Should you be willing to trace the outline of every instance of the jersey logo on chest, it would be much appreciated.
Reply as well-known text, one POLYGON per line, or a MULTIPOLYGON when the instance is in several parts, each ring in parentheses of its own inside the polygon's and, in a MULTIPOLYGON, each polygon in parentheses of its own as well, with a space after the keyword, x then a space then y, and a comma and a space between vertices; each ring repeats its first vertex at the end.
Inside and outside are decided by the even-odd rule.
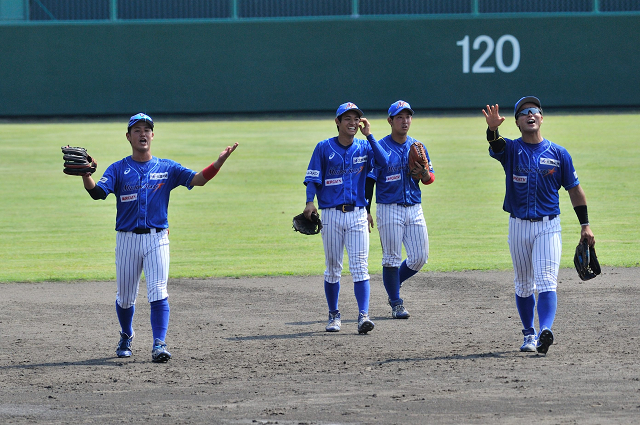
POLYGON ((132 194, 122 195, 120 197, 120 201, 123 202, 129 202, 136 201, 138 197, 138 194, 136 193, 132 194))
POLYGON ((159 180, 168 179, 168 172, 165 172, 161 173, 150 173, 149 175, 149 179, 152 180, 159 180))
POLYGON ((325 180, 325 186, 341 185, 343 183, 343 179, 341 178, 336 178, 332 179, 329 179, 325 180))
POLYGON ((556 160, 557 159, 545 158, 540 158, 540 164, 554 167, 560 167, 560 161, 556 160))

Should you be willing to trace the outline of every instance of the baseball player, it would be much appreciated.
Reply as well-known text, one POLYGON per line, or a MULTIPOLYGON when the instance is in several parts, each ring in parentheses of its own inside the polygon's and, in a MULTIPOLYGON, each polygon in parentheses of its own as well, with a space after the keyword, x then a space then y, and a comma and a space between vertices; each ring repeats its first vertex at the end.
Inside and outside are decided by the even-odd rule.
POLYGON ((382 263, 383 269, 383 283, 388 295, 388 301, 392 309, 392 317, 396 319, 407 319, 411 316, 404 306, 400 291, 403 282, 418 272, 428 260, 429 246, 427 228, 422 209, 420 182, 426 185, 433 184, 435 177, 429 155, 425 148, 428 164, 428 169, 417 163, 409 164, 409 148, 416 140, 408 135, 414 111, 408 102, 398 100, 389 107, 387 120, 391 127, 391 134, 378 141, 383 149, 389 153, 389 159, 386 167, 373 169, 368 175, 366 187, 366 197, 369 202, 367 209, 369 225, 373 227, 374 223, 369 208, 375 186, 376 192, 376 216, 383 253, 382 263), (402 247, 404 243, 407 259, 402 260, 402 247))
POLYGON ((380 146, 371 133, 369 123, 355 103, 347 102, 337 108, 335 121, 339 135, 322 141, 315 146, 304 181, 307 201, 304 211, 305 216, 310 219, 312 213, 318 213, 313 199, 317 196, 323 227, 321 231, 325 255, 324 289, 329 310, 329 320, 326 328, 326 332, 338 332, 341 327, 341 316, 338 306, 341 273, 343 266, 343 254, 345 246, 349 257, 349 267, 354 283, 354 291, 359 310, 358 321, 358 333, 365 334, 375 327, 368 314, 370 293, 368 267, 369 241, 365 193, 365 183, 368 172, 375 166, 383 166, 387 164, 387 154, 380 146), (368 140, 354 138, 359 130, 368 140))
POLYGON ((237 143, 224 149, 217 160, 203 170, 197 173, 171 160, 154 157, 151 153, 151 145, 154 135, 154 122, 148 115, 140 113, 131 117, 128 124, 126 137, 132 147, 132 155, 110 165, 96 184, 90 173, 83 175, 84 187, 94 200, 105 199, 111 192, 117 197, 116 236, 116 260, 117 288, 115 308, 121 328, 120 339, 116 351, 117 357, 128 357, 132 355, 131 344, 135 334, 132 326, 136 300, 143 270, 146 279, 148 300, 150 304, 150 318, 153 336, 152 362, 167 362, 171 357, 165 342, 169 319, 169 308, 167 286, 169 266, 169 235, 167 214, 170 191, 179 186, 190 188, 204 185, 214 177, 231 154, 238 147, 237 143))
POLYGON ((508 241, 514 269, 515 297, 516 305, 523 327, 524 342, 520 348, 521 351, 546 354, 554 339, 552 329, 557 307, 557 280, 562 249, 559 201, 559 190, 562 186, 568 191, 571 202, 581 226, 580 240, 587 240, 590 246, 595 245, 595 238, 589 224, 586 197, 580 185, 571 157, 566 149, 542 137, 540 128, 543 122, 543 113, 540 100, 533 96, 526 96, 518 100, 514 107, 515 122, 521 133, 521 138, 512 140, 501 137, 498 132, 498 128, 506 118, 499 115, 499 105, 487 105, 483 113, 488 124, 487 139, 490 145, 488 153, 502 164, 506 177, 506 190, 503 209, 510 214, 508 230, 508 241), (539 333, 534 328, 534 314, 537 305, 539 333), (537 304, 535 296, 536 290, 538 294, 537 304))

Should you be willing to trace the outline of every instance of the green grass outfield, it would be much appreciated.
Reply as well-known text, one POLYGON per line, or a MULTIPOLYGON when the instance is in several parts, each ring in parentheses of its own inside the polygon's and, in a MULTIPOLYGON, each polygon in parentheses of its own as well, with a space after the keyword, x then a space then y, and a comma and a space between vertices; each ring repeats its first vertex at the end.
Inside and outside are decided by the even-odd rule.
MULTIPOLYGON (((321 236, 304 236, 291 230, 291 218, 304 209, 305 191, 302 182, 315 143, 337 133, 330 114, 324 119, 240 119, 182 122, 157 120, 152 151, 155 156, 173 159, 197 171, 214 161, 224 147, 237 141, 241 144, 214 180, 204 187, 173 190, 169 210, 171 249, 170 277, 294 275, 321 275, 325 269, 321 236)), ((111 194, 106 201, 92 201, 82 186, 81 178, 63 175, 61 145, 85 146, 99 163, 96 180, 109 164, 132 153, 125 137, 126 117, 120 122, 34 123, 0 123, 0 282, 54 280, 115 280, 115 198, 111 194)), ((430 260, 423 270, 447 271, 477 269, 507 269, 512 267, 507 244, 507 214, 501 210, 504 193, 504 173, 499 163, 488 156, 484 118, 479 110, 476 116, 414 118, 410 135, 426 143, 436 172, 436 183, 423 189, 423 204, 430 237, 430 260)), ((599 259, 603 265, 630 267, 640 266, 640 182, 638 136, 640 132, 640 114, 555 115, 548 112, 542 128, 545 137, 569 149, 588 199, 590 220, 596 237, 599 259)), ((572 266, 573 251, 579 239, 579 226, 565 190, 561 191, 563 238, 562 268, 572 266)), ((371 235, 370 273, 381 273, 381 249, 376 228, 371 235)), ((389 129, 384 117, 373 117, 372 130, 377 139, 386 135, 389 129)), ((501 126, 502 135, 513 138, 520 135, 511 117, 501 126)))

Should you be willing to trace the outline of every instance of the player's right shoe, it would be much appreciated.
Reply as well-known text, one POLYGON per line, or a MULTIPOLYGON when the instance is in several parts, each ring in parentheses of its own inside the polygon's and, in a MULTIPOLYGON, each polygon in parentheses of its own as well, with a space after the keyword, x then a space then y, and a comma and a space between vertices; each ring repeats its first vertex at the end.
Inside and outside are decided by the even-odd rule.
POLYGON ((392 317, 396 319, 408 319, 410 316, 410 314, 403 305, 404 304, 399 304, 397 305, 392 307, 392 317))
POLYGON ((536 352, 537 340, 535 333, 533 334, 524 336, 524 341, 520 349, 521 352, 536 352))
POLYGON ((167 344, 163 341, 157 338, 154 341, 154 345, 152 351, 152 361, 156 363, 161 363, 166 362, 171 358, 171 354, 166 350, 167 344))
POLYGON ((552 345, 554 341, 554 337, 552 331, 549 329, 543 329, 539 334, 536 348, 538 353, 543 354, 547 353, 550 345, 552 345))
POLYGON ((334 313, 329 312, 329 318, 328 323, 326 327, 326 331, 329 332, 336 332, 340 331, 341 325, 341 316, 339 311, 337 311, 334 313))
POLYGON ((122 358, 127 357, 132 357, 131 344, 133 339, 135 335, 135 332, 130 336, 123 332, 120 332, 120 340, 116 349, 116 353, 118 357, 122 358))
POLYGON ((358 333, 363 334, 365 334, 370 331, 374 329, 374 323, 370 320, 369 316, 366 312, 362 311, 359 313, 358 322, 358 333))

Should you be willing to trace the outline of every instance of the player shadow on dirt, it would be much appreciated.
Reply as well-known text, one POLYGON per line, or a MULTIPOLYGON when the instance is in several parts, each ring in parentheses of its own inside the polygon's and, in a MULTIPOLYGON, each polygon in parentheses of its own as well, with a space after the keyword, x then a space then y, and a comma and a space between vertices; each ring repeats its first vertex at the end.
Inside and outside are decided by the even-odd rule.
POLYGON ((303 332, 295 334, 263 335, 256 335, 241 337, 237 336, 225 338, 228 341, 249 341, 260 340, 283 339, 288 339, 301 338, 313 336, 317 336, 327 333, 324 331, 312 331, 308 332, 303 332))
POLYGON ((514 352, 508 351, 501 352, 492 352, 461 355, 457 354, 442 356, 403 358, 394 358, 376 362, 379 365, 394 363, 409 362, 434 361, 451 360, 473 360, 483 358, 506 358, 514 352))
POLYGON ((104 358, 90 359, 79 361, 68 362, 68 361, 42 363, 34 363, 4 366, 0 366, 0 370, 23 369, 31 369, 41 367, 87 366, 113 366, 120 367, 125 363, 120 359, 113 357, 106 357, 104 358))

